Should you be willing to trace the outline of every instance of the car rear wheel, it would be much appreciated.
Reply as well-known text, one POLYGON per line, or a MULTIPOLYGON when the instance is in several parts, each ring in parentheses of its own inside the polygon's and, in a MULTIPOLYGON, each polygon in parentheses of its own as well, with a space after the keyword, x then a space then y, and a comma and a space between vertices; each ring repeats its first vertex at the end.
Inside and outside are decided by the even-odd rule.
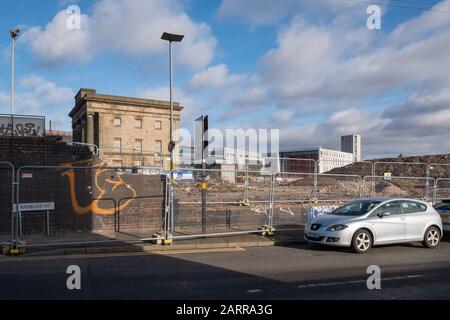
POLYGON ((354 235, 352 241, 352 248, 355 252, 360 253, 364 253, 368 251, 371 247, 372 245, 372 237, 370 233, 368 231, 364 230, 358 230, 354 235))
POLYGON ((427 248, 435 248, 440 242, 441 235, 439 229, 435 227, 431 227, 429 228, 428 228, 425 234, 423 242, 423 246, 427 248))

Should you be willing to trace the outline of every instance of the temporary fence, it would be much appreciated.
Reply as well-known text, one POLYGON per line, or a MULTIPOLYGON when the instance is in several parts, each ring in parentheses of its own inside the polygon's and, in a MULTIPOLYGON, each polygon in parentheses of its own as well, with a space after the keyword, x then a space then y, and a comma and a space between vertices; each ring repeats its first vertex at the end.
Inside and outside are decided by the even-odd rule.
POLYGON ((7 162, 0 162, 0 229, 0 244, 10 244, 12 240, 12 232, 13 228, 12 221, 12 217, 14 208, 14 187, 15 183, 14 176, 14 168, 12 164, 7 162))
POLYGON ((173 191, 173 239, 186 238, 199 235, 214 235, 258 232, 258 228, 265 224, 270 224, 270 205, 271 175, 264 175, 259 171, 215 169, 191 169, 189 170, 178 170, 172 173, 176 177, 172 179, 173 191))
POLYGON ((161 170, 159 175, 149 175, 137 174, 132 168, 86 167, 65 166, 63 167, 21 167, 17 172, 17 202, 20 206, 17 211, 13 237, 16 243, 22 246, 45 245, 51 244, 89 242, 131 241, 141 239, 144 235, 148 237, 147 232, 155 232, 162 229, 161 212, 164 203, 165 189, 165 172, 161 170))
POLYGON ((363 182, 362 197, 404 197, 420 199, 428 201, 434 201, 433 196, 433 189, 435 185, 435 178, 417 177, 380 176, 367 176, 363 178, 363 182))
POLYGON ((420 177, 428 177, 427 173, 428 163, 415 162, 393 161, 375 161, 374 163, 373 176, 378 176, 386 174, 384 173, 389 173, 393 176, 420 177))
POLYGON ((446 178, 450 177, 450 163, 432 163, 428 165, 428 176, 432 177, 436 179, 441 178, 446 178))
POLYGON ((434 192, 434 202, 437 202, 445 199, 449 199, 450 197, 450 178, 438 178, 435 183, 434 192))
POLYGON ((262 168, 248 167, 234 169, 220 168, 213 169, 185 168, 169 171, 157 167, 135 168, 113 168, 100 165, 92 167, 63 166, 51 167, 24 166, 16 170, 11 164, 0 162, 0 243, 20 246, 76 245, 84 243, 128 242, 163 239, 172 240, 189 238, 256 233, 265 230, 300 227, 306 223, 306 211, 314 205, 338 205, 362 197, 407 197, 436 202, 450 197, 450 178, 414 177, 383 175, 358 175, 339 173, 319 174, 315 164, 313 172, 270 172, 262 168))

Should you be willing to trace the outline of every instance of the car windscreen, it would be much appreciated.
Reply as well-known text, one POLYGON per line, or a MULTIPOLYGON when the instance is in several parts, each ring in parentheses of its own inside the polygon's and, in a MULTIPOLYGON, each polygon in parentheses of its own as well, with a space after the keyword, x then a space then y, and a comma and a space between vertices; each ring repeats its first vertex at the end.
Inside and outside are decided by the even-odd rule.
POLYGON ((333 211, 332 214, 337 215, 358 216, 364 215, 373 209, 382 202, 379 201, 363 200, 360 201, 355 201, 347 204, 333 211))

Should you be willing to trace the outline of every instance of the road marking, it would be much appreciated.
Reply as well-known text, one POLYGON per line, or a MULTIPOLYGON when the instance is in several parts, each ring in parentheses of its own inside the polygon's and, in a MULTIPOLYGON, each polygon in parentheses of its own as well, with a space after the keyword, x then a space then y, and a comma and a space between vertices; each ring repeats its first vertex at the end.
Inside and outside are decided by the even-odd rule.
MULTIPOLYGON (((299 285, 298 288, 302 289, 306 288, 323 287, 329 286, 344 285, 355 284, 362 283, 366 283, 367 280, 355 280, 351 281, 338 282, 326 283, 309 284, 305 285, 299 285)), ((396 277, 382 278, 382 282, 385 281, 403 280, 408 279, 413 279, 417 278, 424 277, 424 275, 412 275, 408 276, 400 276, 396 277)))
POLYGON ((254 289, 252 290, 247 290, 247 293, 259 293, 263 291, 264 290, 258 289, 254 289))

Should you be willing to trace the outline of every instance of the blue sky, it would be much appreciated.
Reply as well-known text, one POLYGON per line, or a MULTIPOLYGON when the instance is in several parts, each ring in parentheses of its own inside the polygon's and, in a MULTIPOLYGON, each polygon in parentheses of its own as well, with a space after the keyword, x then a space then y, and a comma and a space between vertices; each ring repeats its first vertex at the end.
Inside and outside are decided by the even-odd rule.
POLYGON ((76 1, 64 0, 3 0, 0 4, 0 73, 0 113, 9 113, 10 52, 8 30, 15 25, 23 29, 16 48, 16 112, 30 114, 42 114, 56 123, 59 129, 70 129, 70 120, 67 115, 73 105, 73 97, 80 87, 93 88, 102 93, 168 99, 167 58, 166 46, 159 38, 162 30, 186 33, 185 41, 175 47, 175 98, 185 106, 182 126, 192 129, 192 120, 202 114, 209 114, 215 128, 281 128, 281 144, 284 148, 318 146, 338 148, 340 134, 360 133, 363 137, 365 158, 395 154, 439 153, 450 152, 450 60, 450 1, 418 0, 365 1, 329 0, 131 0, 80 0, 76 1), (366 26, 367 15, 366 8, 371 4, 382 4, 382 30, 369 30, 366 26), (81 8, 81 30, 70 30, 64 25, 70 15, 65 11, 73 3, 81 8))

